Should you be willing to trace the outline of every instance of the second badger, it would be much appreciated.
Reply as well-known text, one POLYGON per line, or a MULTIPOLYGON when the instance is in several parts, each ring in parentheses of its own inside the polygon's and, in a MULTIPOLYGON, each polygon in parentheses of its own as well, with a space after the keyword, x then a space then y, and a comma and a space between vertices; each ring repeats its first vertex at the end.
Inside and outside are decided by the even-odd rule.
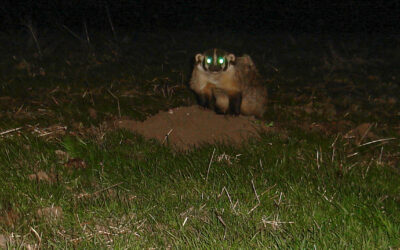
POLYGON ((195 63, 190 82, 190 88, 197 94, 200 105, 210 108, 215 109, 217 113, 229 114, 240 115, 238 114, 251 115, 261 118, 265 112, 267 101, 267 91, 261 82, 261 78, 250 56, 246 55, 239 57, 220 49, 211 49, 195 56, 195 63))

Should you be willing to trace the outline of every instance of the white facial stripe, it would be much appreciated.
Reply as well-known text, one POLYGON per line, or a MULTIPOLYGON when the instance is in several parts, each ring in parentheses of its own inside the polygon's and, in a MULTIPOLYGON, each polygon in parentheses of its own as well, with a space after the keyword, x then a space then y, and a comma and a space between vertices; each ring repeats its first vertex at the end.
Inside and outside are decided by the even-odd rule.
POLYGON ((214 49, 214 55, 213 56, 214 60, 213 61, 215 66, 217 63, 217 56, 216 49, 214 49))

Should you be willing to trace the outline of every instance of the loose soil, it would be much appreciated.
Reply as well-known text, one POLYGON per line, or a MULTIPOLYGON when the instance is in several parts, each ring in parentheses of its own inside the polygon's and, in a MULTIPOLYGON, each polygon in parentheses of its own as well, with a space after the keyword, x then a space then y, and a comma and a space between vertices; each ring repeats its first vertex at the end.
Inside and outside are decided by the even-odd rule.
POLYGON ((120 120, 115 123, 116 127, 123 128, 142 134, 147 139, 155 138, 163 144, 169 144, 174 148, 180 150, 187 150, 205 143, 227 142, 239 145, 251 137, 254 138, 259 138, 260 132, 267 131, 273 131, 275 128, 268 127, 253 117, 237 116, 219 115, 212 111, 204 109, 198 106, 191 106, 187 107, 180 107, 161 112, 153 116, 142 122, 131 120, 120 120))

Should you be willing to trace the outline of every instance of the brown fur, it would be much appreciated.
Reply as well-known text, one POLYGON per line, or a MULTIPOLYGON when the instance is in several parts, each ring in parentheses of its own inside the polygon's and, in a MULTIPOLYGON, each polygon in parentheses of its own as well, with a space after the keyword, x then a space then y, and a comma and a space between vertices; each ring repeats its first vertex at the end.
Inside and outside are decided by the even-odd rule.
MULTIPOLYGON (((196 61, 190 82, 191 89, 200 97, 199 99, 207 100, 208 107, 212 108, 211 102, 215 99, 215 105, 218 111, 222 113, 228 113, 230 106, 230 100, 234 97, 241 96, 240 107, 240 113, 244 115, 253 115, 259 118, 261 118, 265 112, 267 101, 267 91, 261 82, 261 77, 252 60, 249 55, 243 55, 245 56, 235 58, 234 64, 226 71, 221 71, 216 73, 212 73, 202 70, 202 68, 198 66, 200 62, 196 61)), ((196 55, 196 60, 201 59, 201 54, 196 55)), ((204 102, 200 101, 204 105, 204 102)))
POLYGON ((221 113, 228 113, 229 107, 229 97, 224 90, 223 90, 219 88, 213 88, 213 95, 215 99, 215 105, 221 113))
POLYGON ((267 100, 267 92, 266 88, 262 84, 262 80, 260 75, 252 59, 247 55, 237 58, 236 63, 237 73, 239 80, 241 84, 240 87, 242 94, 241 110, 241 114, 246 115, 253 115, 259 118, 263 116, 266 110, 267 100))

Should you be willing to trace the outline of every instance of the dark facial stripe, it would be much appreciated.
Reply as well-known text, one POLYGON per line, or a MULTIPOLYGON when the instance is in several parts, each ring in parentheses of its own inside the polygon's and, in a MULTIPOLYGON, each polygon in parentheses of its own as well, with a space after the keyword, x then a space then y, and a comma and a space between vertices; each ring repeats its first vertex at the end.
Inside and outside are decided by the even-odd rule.
POLYGON ((228 67, 229 62, 227 62, 227 58, 224 57, 223 71, 226 71, 228 67))
POLYGON ((204 70, 208 70, 206 66, 206 57, 204 57, 201 63, 204 70))

